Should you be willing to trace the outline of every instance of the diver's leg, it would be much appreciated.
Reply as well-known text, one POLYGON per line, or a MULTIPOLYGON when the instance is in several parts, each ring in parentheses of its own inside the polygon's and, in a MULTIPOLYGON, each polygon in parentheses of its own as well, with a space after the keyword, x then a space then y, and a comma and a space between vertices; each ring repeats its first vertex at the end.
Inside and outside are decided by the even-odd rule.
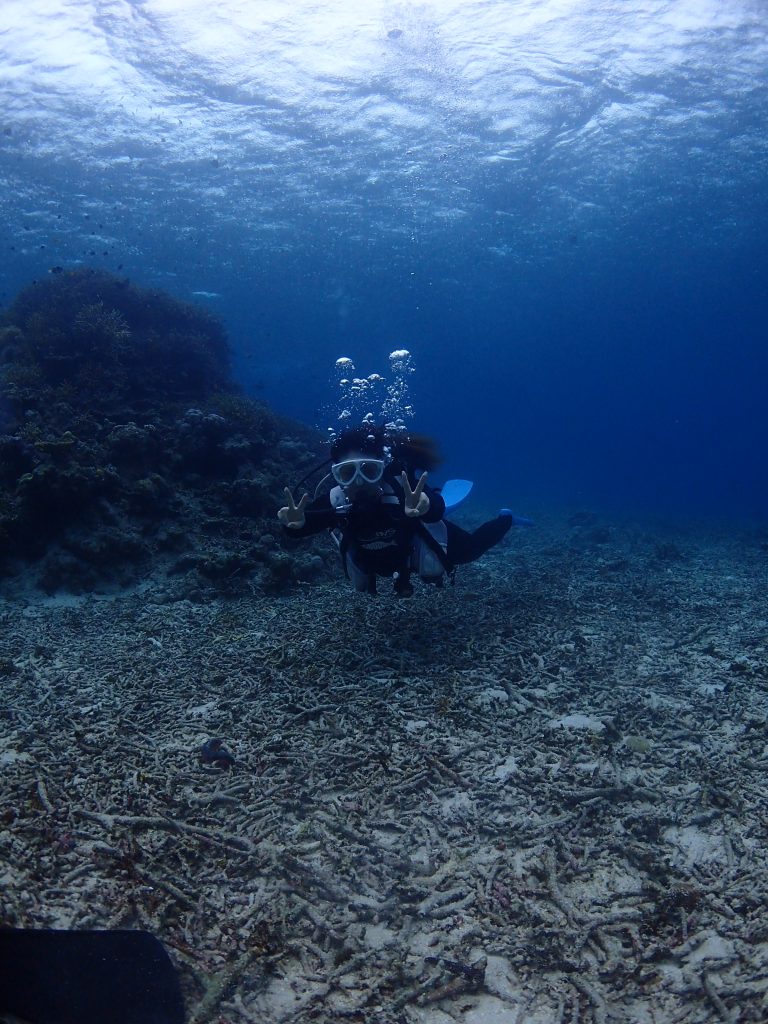
POLYGON ((356 591, 364 593, 376 594, 376 581, 375 576, 371 573, 367 573, 358 567, 349 551, 347 551, 345 557, 345 562, 346 574, 351 581, 356 591))
POLYGON ((501 541, 513 524, 513 516, 504 514, 484 524, 471 533, 447 520, 448 536, 448 544, 447 555, 450 562, 454 565, 464 564, 474 561, 491 548, 501 541))
POLYGON ((394 591, 397 597, 404 598, 408 598, 412 596, 414 592, 413 585, 410 580, 410 567, 406 565, 395 573, 394 586, 394 591))

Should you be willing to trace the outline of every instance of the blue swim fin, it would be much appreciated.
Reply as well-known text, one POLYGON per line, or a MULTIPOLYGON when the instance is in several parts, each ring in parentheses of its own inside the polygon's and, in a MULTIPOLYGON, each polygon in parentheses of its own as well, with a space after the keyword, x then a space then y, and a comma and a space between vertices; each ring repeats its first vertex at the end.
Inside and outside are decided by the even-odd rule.
POLYGON ((512 510, 507 508, 502 508, 499 513, 499 516, 507 516, 512 518, 514 526, 534 526, 534 521, 530 518, 518 515, 512 512, 512 510))
POLYGON ((440 489, 443 498, 445 503, 446 511, 450 511, 460 506, 468 497, 473 487, 473 481, 454 479, 446 482, 440 489))

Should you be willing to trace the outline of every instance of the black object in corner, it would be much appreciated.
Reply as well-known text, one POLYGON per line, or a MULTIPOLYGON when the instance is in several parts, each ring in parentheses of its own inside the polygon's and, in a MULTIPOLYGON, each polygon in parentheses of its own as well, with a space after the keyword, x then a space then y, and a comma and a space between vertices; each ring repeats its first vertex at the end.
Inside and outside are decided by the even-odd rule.
POLYGON ((139 931, 83 931, 0 929, 0 1013, 10 1013, 36 1024, 184 1024, 184 1010, 176 971, 162 944, 151 933, 139 931))

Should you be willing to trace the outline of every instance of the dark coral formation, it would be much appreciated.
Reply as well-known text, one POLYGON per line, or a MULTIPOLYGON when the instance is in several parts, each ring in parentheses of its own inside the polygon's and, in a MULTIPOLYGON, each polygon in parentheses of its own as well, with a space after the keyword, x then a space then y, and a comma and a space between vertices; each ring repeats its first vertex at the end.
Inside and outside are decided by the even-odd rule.
POLYGON ((317 439, 303 426, 278 418, 267 406, 240 395, 231 378, 226 337, 222 324, 204 310, 99 271, 84 269, 55 275, 25 288, 0 321, 0 576, 8 578, 35 563, 39 586, 51 593, 61 589, 83 592, 108 584, 127 584, 162 564, 175 584, 169 591, 203 597, 211 588, 235 590, 244 584, 275 589, 322 572, 323 565, 305 553, 298 559, 282 551, 272 526, 284 485, 317 450, 317 439))

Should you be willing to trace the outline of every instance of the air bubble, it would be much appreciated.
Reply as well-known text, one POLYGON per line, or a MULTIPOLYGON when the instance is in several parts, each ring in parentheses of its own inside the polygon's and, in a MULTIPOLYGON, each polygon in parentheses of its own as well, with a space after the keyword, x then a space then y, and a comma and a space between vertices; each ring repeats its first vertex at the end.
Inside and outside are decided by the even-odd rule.
MULTIPOLYGON (((390 375, 389 380, 377 372, 372 372, 366 377, 353 376, 356 366, 350 357, 340 357, 335 362, 335 368, 338 374, 338 399, 336 403, 336 421, 341 424, 338 430, 347 429, 355 423, 361 423, 372 427, 383 421, 387 430, 393 433, 403 433, 407 431, 406 420, 414 415, 407 379, 414 371, 410 351, 404 348, 392 350, 389 355, 390 375)), ((338 431, 333 428, 328 428, 331 441, 335 440, 338 431)), ((332 405, 325 409, 330 419, 334 414, 332 405)))

